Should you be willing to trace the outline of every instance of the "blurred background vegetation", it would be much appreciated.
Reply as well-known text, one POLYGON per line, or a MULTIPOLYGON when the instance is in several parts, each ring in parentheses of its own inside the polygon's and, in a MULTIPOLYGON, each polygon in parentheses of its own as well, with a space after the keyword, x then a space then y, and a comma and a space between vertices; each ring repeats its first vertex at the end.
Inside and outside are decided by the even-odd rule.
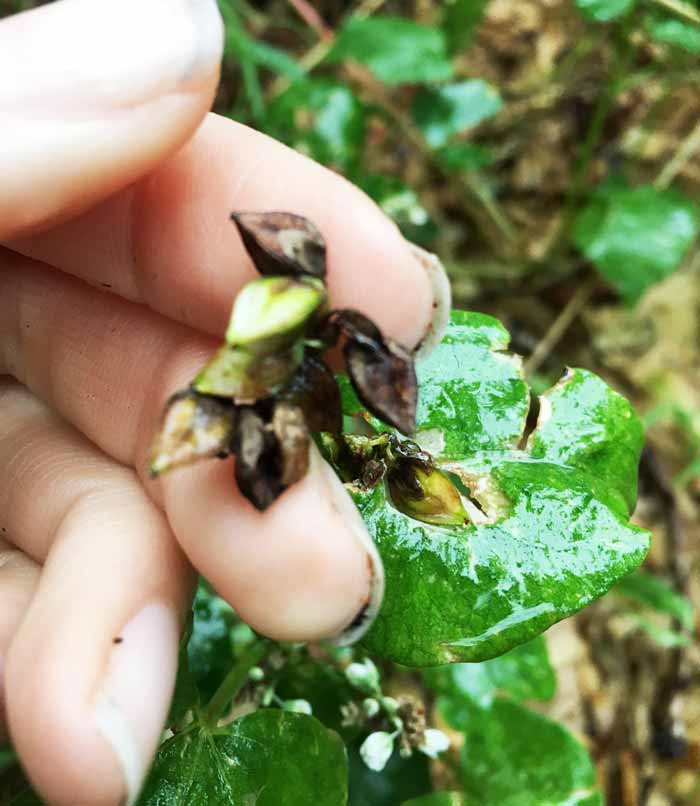
MULTIPOLYGON (((545 709, 587 740, 610 806, 700 804, 700 658, 696 604, 700 599, 700 259, 697 245, 700 179, 700 2, 685 0, 361 0, 271 0, 267 2, 219 1, 226 25, 226 54, 215 111, 260 129, 349 178, 369 193, 410 239, 439 254, 451 273, 456 305, 495 314, 506 324, 536 392, 554 383, 568 364, 594 369, 633 401, 648 427, 636 521, 653 531, 655 540, 644 570, 625 588, 549 632, 550 651, 559 676, 559 694, 545 709)), ((39 4, 28 0, 0 0, 0 17, 39 4)))

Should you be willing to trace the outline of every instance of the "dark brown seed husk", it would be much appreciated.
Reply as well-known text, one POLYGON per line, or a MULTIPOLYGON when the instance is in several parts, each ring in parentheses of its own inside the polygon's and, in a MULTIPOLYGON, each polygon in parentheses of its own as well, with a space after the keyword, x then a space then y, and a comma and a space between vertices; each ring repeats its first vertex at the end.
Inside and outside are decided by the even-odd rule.
POLYGON ((286 212, 232 212, 231 217, 237 226, 245 247, 260 274, 265 275, 285 275, 289 276, 310 275, 324 280, 326 273, 326 247, 323 237, 317 228, 307 218, 286 212))
POLYGON ((399 345, 388 340, 380 344, 371 344, 349 338, 343 349, 348 373, 359 398, 369 411, 404 434, 412 434, 415 428, 418 389, 414 365, 411 355, 399 345))
POLYGON ((217 399, 200 394, 193 390, 184 390, 172 396, 165 405, 160 428, 153 442, 149 465, 149 476, 155 477, 176 467, 186 465, 203 458, 228 455, 233 426, 234 408, 231 402, 217 399))
POLYGON ((308 350, 304 361, 285 389, 280 393, 279 398, 294 404, 302 409, 309 431, 316 433, 323 432, 338 434, 342 431, 342 403, 339 389, 333 373, 319 357, 308 350))
POLYGON ((239 490, 258 510, 263 511, 269 507, 284 490, 281 481, 279 448, 276 437, 253 407, 243 406, 238 409, 232 447, 235 457, 235 477, 239 490))
POLYGON ((308 429, 303 412, 301 408, 286 402, 278 402, 275 406, 272 421, 272 428, 279 447, 281 463, 280 472, 280 481, 284 489, 302 479, 308 471, 310 438, 308 429))

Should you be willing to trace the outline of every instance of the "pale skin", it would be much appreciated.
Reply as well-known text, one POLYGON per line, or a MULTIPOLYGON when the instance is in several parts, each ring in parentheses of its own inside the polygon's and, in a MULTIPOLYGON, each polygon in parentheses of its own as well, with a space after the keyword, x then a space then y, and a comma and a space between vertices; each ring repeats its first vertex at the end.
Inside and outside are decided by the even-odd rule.
POLYGON ((355 307, 369 315, 387 334, 410 348, 420 341, 430 320, 433 301, 428 278, 397 230, 367 198, 340 177, 251 129, 208 113, 218 80, 223 37, 213 0, 65 0, 0 22, 0 586, 0 731, 8 731, 34 786, 49 804, 109 806, 132 798, 155 750, 173 689, 179 633, 199 571, 256 630, 278 639, 311 640, 337 635, 350 623, 368 596, 366 533, 345 491, 316 455, 309 475, 261 515, 234 489, 231 462, 208 462, 151 483, 145 473, 147 452, 165 399, 190 380, 221 339, 236 291, 255 272, 228 217, 230 210, 289 210, 313 219, 325 236, 329 251, 329 285, 333 307, 355 307))

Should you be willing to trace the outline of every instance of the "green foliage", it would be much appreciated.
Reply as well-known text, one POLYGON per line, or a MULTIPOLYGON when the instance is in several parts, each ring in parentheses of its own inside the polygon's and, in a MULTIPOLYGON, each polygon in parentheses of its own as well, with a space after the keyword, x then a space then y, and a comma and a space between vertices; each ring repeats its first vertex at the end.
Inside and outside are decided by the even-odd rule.
POLYGON ((445 33, 450 51, 455 52, 467 47, 470 43, 475 30, 482 18, 489 0, 449 0, 443 4, 443 14, 442 27, 445 33))
POLYGON ((265 126, 267 133, 319 161, 345 171, 351 170, 356 164, 364 137, 365 115, 361 103, 348 87, 338 82, 325 79, 311 79, 294 84, 267 107, 265 126))
POLYGON ((599 597, 640 563, 648 548, 648 534, 629 523, 630 488, 641 445, 641 427, 629 404, 590 373, 574 369, 545 398, 544 417, 524 448, 518 448, 530 400, 517 359, 504 353, 508 336, 496 320, 479 314, 455 312, 442 344, 419 369, 420 396, 417 439, 469 488, 483 511, 473 510, 473 522, 459 527, 437 527, 416 521, 392 507, 382 486, 354 496, 382 556, 387 581, 383 607, 363 643, 373 653, 407 665, 421 666, 460 661, 480 661, 502 654, 599 597))
POLYGON ((426 210, 421 203, 416 193, 402 182, 394 177, 375 174, 370 174, 358 177, 358 184, 401 229, 405 236, 419 243, 423 243, 431 240, 435 233, 435 226, 426 210))
POLYGON ((360 757, 359 753, 360 739, 348 745, 349 781, 349 795, 348 806, 395 806, 404 800, 424 793, 432 789, 431 785, 428 759, 419 752, 408 758, 403 758, 395 752, 381 773, 370 771, 360 757))
POLYGON ((461 776, 468 802, 485 806, 532 806, 537 803, 552 806, 603 806, 602 796, 597 792, 594 766, 586 750, 562 726, 511 701, 496 699, 488 709, 473 708, 470 719, 462 726, 465 738, 461 758, 461 776))
POLYGON ((208 806, 214 803, 254 803, 258 806, 298 806, 307 802, 313 791, 313 801, 320 806, 338 806, 347 800, 347 771, 344 745, 339 736, 310 716, 269 709, 264 709, 239 718, 223 728, 209 730, 201 726, 174 736, 159 751, 153 770, 138 802, 143 806, 208 806))
POLYGON ((615 19, 631 9, 635 6, 637 0, 575 0, 576 6, 585 17, 593 21, 600 22, 609 22, 615 19))
POLYGON ((368 67, 377 79, 389 85, 407 83, 439 81, 448 79, 452 76, 453 68, 447 53, 445 37, 440 29, 424 26, 401 17, 377 16, 370 17, 351 17, 340 30, 335 44, 329 56, 329 61, 354 60, 368 67))
POLYGON ((667 582, 659 577, 644 571, 640 571, 624 578, 614 588, 615 593, 661 613, 667 614, 678 620, 683 627, 689 631, 693 629, 696 611, 692 603, 684 596, 680 594, 667 582))
POLYGON ((668 276, 678 268, 697 234, 698 225, 696 208, 673 190, 658 190, 651 186, 632 188, 611 183, 599 189, 577 219, 574 230, 574 242, 607 281, 611 283, 625 301, 635 303, 648 287, 668 276))
POLYGON ((554 696, 556 684, 555 674, 550 664, 545 642, 541 635, 529 642, 523 644, 496 658, 479 663, 452 664, 427 670, 423 673, 428 684, 444 701, 460 702, 466 699, 482 706, 489 706, 495 696, 505 694, 518 702, 532 699, 547 701, 554 696))
POLYGON ((16 763, 16 756, 12 748, 6 747, 0 747, 0 773, 7 769, 16 763))
POLYGON ((477 78, 464 81, 456 82, 435 88, 426 88, 417 94, 413 102, 412 113, 415 122, 422 131, 429 145, 436 148, 446 145, 452 136, 463 132, 496 114, 502 109, 503 103, 497 90, 485 81, 477 78))
POLYGON ((695 55, 700 55, 700 25, 687 22, 662 11, 658 11, 647 15, 645 22, 645 27, 648 33, 658 42, 674 46, 695 55))

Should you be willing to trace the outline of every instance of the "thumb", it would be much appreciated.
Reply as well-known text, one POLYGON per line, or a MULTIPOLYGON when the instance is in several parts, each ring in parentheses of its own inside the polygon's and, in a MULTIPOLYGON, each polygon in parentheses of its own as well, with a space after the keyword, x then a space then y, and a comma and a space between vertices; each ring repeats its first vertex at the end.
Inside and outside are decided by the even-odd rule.
POLYGON ((0 240, 16 237, 76 215, 145 174, 190 137, 208 111, 216 91, 224 32, 215 0, 62 0, 0 21, 0 223, 0 240))

